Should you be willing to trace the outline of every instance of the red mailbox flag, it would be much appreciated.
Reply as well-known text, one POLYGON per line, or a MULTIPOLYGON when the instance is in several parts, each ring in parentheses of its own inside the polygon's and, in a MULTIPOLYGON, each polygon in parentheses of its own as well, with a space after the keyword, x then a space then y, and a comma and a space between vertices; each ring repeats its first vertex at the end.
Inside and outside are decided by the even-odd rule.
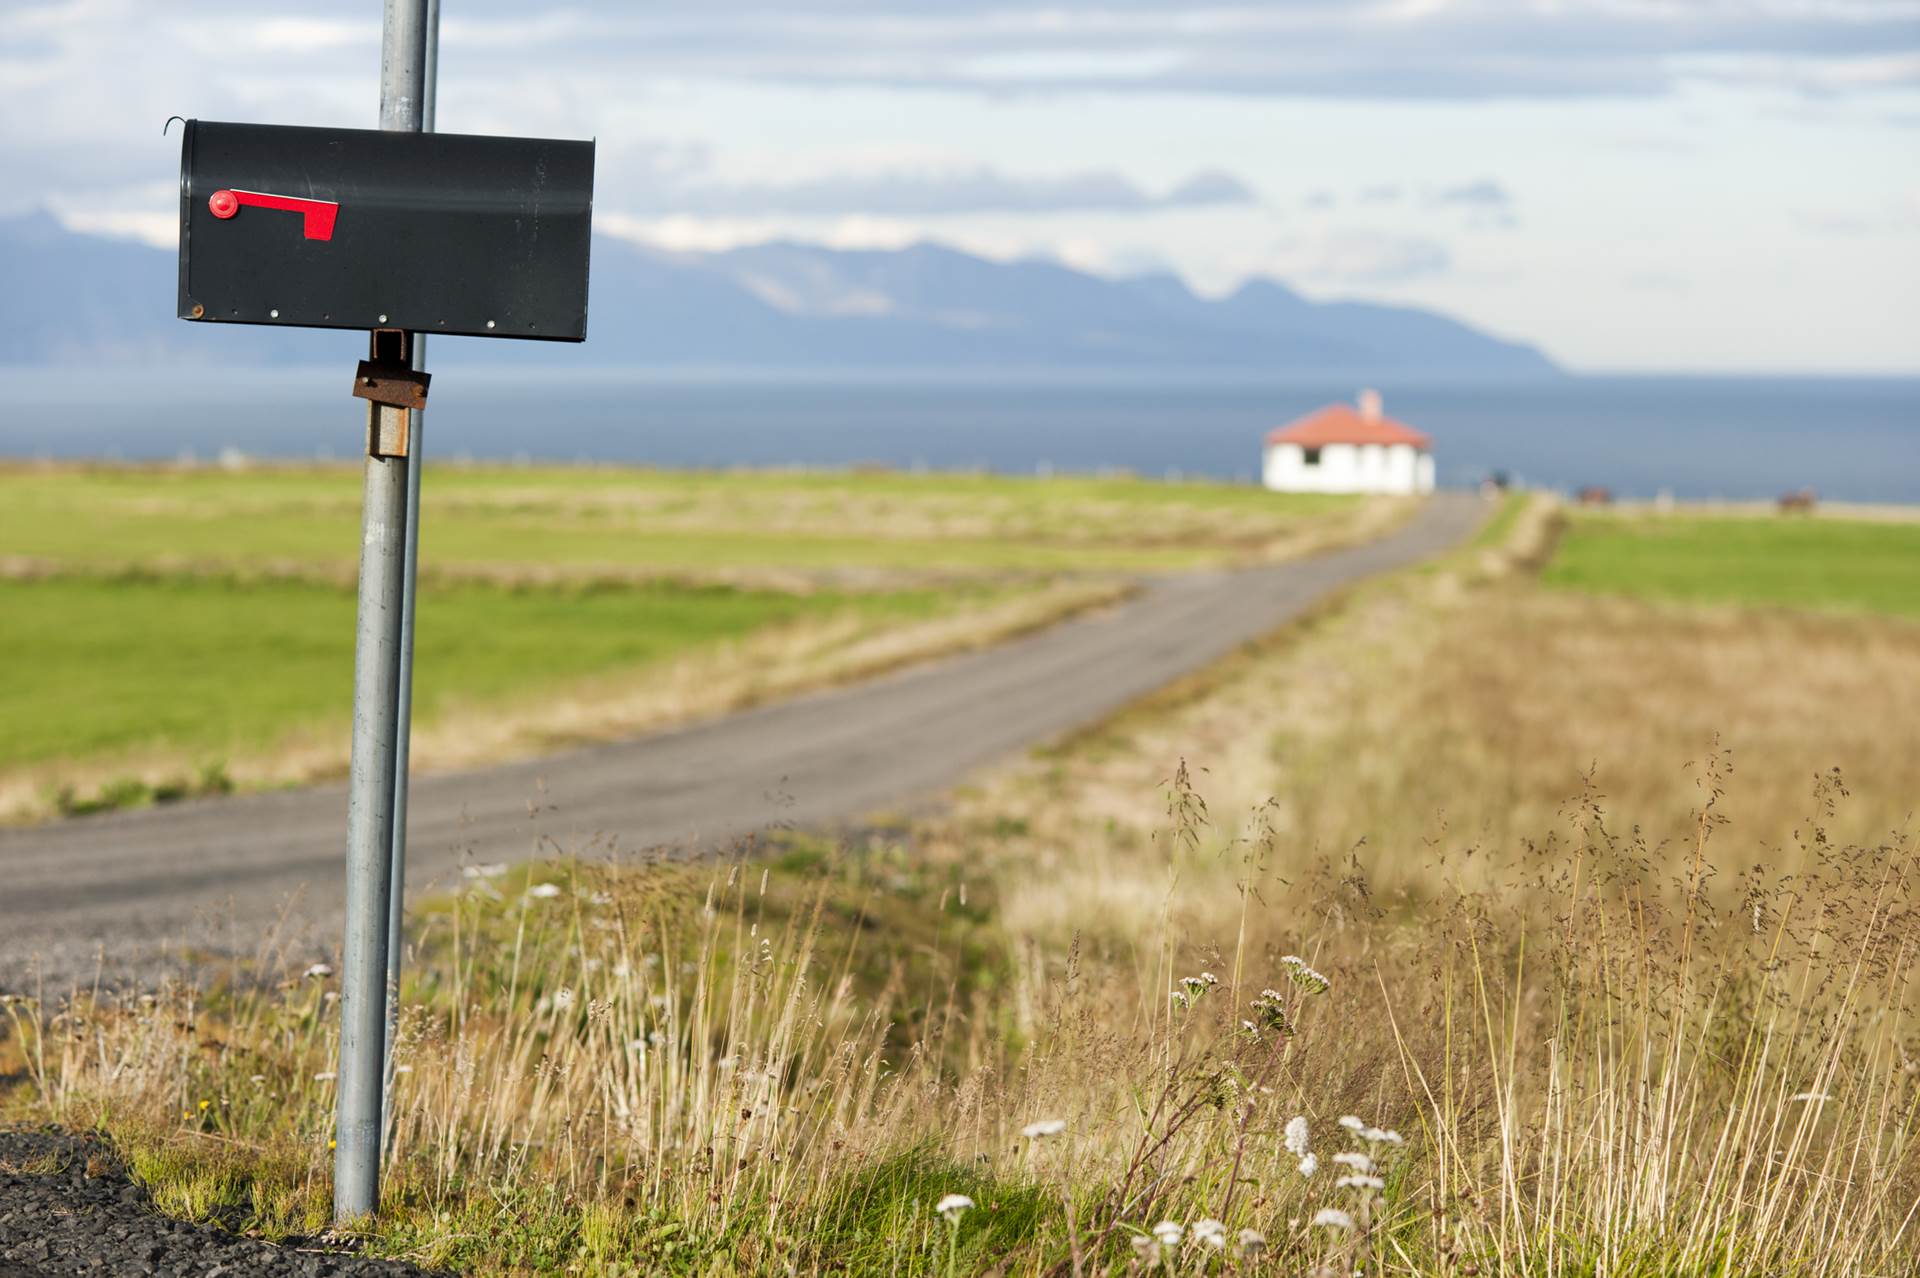
POLYGON ((335 202, 240 190, 221 189, 209 196, 209 209, 216 218, 231 219, 243 205, 303 214, 304 238, 311 240, 330 241, 340 205, 335 202))

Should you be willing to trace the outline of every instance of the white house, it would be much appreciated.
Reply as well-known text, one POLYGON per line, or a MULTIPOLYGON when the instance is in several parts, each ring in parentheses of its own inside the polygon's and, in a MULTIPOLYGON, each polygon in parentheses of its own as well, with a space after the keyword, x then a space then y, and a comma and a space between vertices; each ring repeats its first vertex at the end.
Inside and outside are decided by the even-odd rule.
POLYGON ((1380 394, 1366 389, 1359 394, 1357 407, 1340 404, 1330 405, 1267 434, 1262 480, 1267 488, 1277 491, 1300 492, 1412 494, 1431 492, 1434 486, 1434 464, 1430 436, 1382 415, 1380 394))

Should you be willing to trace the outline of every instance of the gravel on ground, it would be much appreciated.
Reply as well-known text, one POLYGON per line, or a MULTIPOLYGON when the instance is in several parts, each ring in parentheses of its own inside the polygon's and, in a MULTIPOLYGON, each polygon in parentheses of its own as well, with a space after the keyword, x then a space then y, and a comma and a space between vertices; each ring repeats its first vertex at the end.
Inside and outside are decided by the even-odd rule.
POLYGON ((45 1129, 0 1129, 0 1278, 53 1278, 57 1275, 120 1275, 159 1278, 396 1278, 429 1274, 413 1264, 362 1257, 323 1246, 319 1241, 292 1239, 277 1244, 160 1216, 108 1141, 97 1136, 45 1129))

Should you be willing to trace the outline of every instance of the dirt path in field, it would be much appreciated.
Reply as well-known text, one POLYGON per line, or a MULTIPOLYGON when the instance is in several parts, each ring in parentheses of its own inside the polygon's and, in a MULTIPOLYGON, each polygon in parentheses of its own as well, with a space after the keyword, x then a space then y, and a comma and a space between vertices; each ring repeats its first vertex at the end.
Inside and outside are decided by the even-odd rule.
MULTIPOLYGON (((712 848, 775 825, 826 826, 933 795, 984 762, 1068 733, 1282 625, 1342 586, 1453 547, 1478 526, 1489 508, 1473 496, 1436 496, 1408 523, 1381 540, 1274 566, 1162 578, 1125 604, 1006 644, 668 733, 501 766, 420 778, 412 787, 408 881, 410 894, 450 885, 463 863, 512 861, 560 853, 712 848)), ((0 991, 25 991, 44 978, 47 993, 93 979, 100 954, 109 980, 153 981, 168 970, 205 971, 220 953, 254 953, 271 936, 297 959, 327 957, 338 943, 344 883, 345 786, 334 784, 90 817, 34 828, 0 830, 0 991)))

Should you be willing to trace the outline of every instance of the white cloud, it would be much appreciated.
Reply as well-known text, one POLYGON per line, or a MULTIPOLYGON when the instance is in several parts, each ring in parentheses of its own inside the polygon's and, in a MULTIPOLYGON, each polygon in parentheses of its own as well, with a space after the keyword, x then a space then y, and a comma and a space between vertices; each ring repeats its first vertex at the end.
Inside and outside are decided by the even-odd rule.
POLYGON ((657 67, 666 74, 807 84, 862 83, 905 89, 958 89, 976 92, 1163 92, 1388 99, 1660 95, 1688 83, 1761 83, 1820 92, 1864 91, 1920 82, 1920 25, 1911 2, 1818 4, 1723 0, 1719 3, 1652 3, 1645 0, 1561 0, 1555 4, 1381 0, 1257 4, 1227 0, 1203 8, 1110 0, 1058 0, 1038 9, 1000 1, 927 6, 896 0, 767 8, 746 0, 712 0, 695 15, 599 6, 586 61, 657 67))
POLYGON ((824 173, 813 177, 776 182, 719 180, 702 174, 656 175, 644 198, 675 210, 708 213, 774 212, 807 214, 852 213, 916 216, 993 211, 1040 213, 1092 210, 1142 211, 1181 207, 1212 207, 1254 203, 1256 196, 1243 180, 1221 170, 1199 171, 1162 193, 1151 192, 1115 170, 1081 170, 1052 175, 1011 175, 987 166, 939 169, 895 169, 824 173))
POLYGON ((378 21, 301 18, 274 18, 252 26, 241 25, 237 30, 224 23, 221 29, 202 32, 203 38, 212 37, 212 47, 230 54, 235 50, 233 38, 237 34, 255 50, 304 54, 350 48, 377 46, 381 36, 381 25, 378 21))
POLYGON ((1485 209, 1507 209, 1513 204, 1513 198, 1503 185, 1491 179, 1484 178, 1441 189, 1432 196, 1430 202, 1437 205, 1453 204, 1485 209))
MULTIPOLYGON (((1204 7, 1125 0, 1053 0, 1042 8, 995 0, 928 5, 906 0, 825 0, 768 7, 762 0, 711 0, 700 6, 635 6, 608 0, 581 0, 529 16, 521 4, 461 4, 442 26, 449 58, 502 83, 553 75, 631 89, 642 80, 718 80, 975 92, 1161 92, 1380 100, 1651 95, 1698 83, 1765 85, 1797 92, 1859 93, 1920 84, 1920 7, 1908 0, 1818 3, 1772 0, 1665 3, 1654 0, 1452 0, 1216 0, 1204 7)), ((8 16, 0 31, 67 42, 79 31, 139 30, 156 61, 172 43, 194 50, 310 58, 318 75, 329 57, 362 51, 378 38, 378 23, 368 18, 315 17, 311 6, 267 1, 196 5, 186 16, 171 5, 75 0, 8 16)))
POLYGON ((1274 244, 1268 267, 1283 278, 1345 285, 1395 283, 1445 272, 1451 265, 1452 255, 1442 242, 1427 236, 1372 229, 1353 228, 1285 238, 1274 244))
POLYGON ((135 240, 157 248, 172 249, 178 244, 179 226, 177 215, 152 213, 135 210, 106 210, 84 209, 56 212, 56 217, 67 229, 82 233, 135 240))
POLYGON ((1877 205, 1865 207, 1849 207, 1831 203, 1801 210, 1796 217, 1800 225, 1819 234, 1845 237, 1887 235, 1909 235, 1920 228, 1920 188, 1898 193, 1877 205))
POLYGON ((790 219, 698 216, 686 214, 652 217, 595 210, 595 229, 632 242, 672 251, 713 252, 795 238, 843 249, 887 249, 904 247, 926 238, 925 233, 911 223, 891 219, 854 215, 798 224, 790 219))

